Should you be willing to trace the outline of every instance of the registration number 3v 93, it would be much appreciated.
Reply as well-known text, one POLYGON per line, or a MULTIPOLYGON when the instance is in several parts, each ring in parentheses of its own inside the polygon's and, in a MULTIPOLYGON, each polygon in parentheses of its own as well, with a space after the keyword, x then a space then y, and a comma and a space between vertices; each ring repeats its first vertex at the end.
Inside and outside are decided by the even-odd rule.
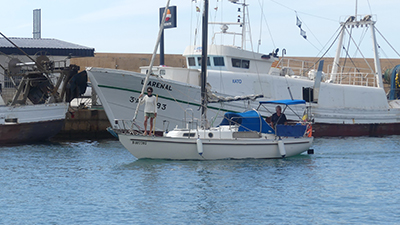
MULTIPOLYGON (((167 106, 167 104, 162 103, 158 102, 157 105, 157 109, 164 110, 166 110, 167 106)), ((129 102, 132 103, 138 103, 139 101, 140 100, 136 97, 132 96, 130 96, 129 102)))

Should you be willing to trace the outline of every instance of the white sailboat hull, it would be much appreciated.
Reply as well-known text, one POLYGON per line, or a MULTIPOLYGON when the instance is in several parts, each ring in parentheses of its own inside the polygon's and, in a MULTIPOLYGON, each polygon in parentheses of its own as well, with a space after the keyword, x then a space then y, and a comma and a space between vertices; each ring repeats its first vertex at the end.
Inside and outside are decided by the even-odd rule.
MULTIPOLYGON (((283 158, 278 146, 278 140, 270 139, 250 138, 233 140, 231 139, 201 139, 203 153, 200 155, 198 151, 197 138, 176 138, 166 137, 144 136, 125 134, 119 134, 119 140, 132 155, 139 159, 147 158, 154 159, 192 160, 207 160, 230 159, 262 159, 283 158)), ((308 150, 311 146, 313 141, 312 137, 308 138, 288 138, 282 139, 286 153, 286 157, 298 155, 308 150)))

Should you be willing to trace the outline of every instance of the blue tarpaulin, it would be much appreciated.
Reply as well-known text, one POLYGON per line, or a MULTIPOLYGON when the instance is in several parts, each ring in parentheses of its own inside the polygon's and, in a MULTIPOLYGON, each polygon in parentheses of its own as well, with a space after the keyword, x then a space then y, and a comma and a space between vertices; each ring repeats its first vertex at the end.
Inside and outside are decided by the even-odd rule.
POLYGON ((298 125, 291 126, 287 125, 277 125, 276 128, 276 134, 277 136, 288 137, 302 137, 306 131, 307 125, 302 125, 298 124, 298 125))
POLYGON ((229 112, 225 113, 224 118, 219 125, 219 126, 226 125, 232 125, 236 124, 240 125, 240 126, 238 131, 253 131, 260 132, 260 128, 262 133, 274 134, 275 133, 273 129, 266 122, 257 111, 253 110, 242 113, 237 113, 229 112))

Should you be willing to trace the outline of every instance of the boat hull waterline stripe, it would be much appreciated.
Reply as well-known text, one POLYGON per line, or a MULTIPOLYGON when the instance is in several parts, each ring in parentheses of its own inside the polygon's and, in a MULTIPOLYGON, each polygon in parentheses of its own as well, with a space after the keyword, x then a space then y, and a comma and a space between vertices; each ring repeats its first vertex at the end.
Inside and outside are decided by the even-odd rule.
MULTIPOLYGON (((235 143, 235 145, 275 145, 278 143, 272 142, 270 143, 235 143)), ((152 140, 146 139, 130 139, 130 141, 139 141, 160 142, 164 142, 164 140, 160 140, 150 139, 152 140)), ((185 144, 192 143, 196 142, 197 139, 189 139, 185 142, 179 141, 175 141, 172 143, 177 144, 185 144)), ((224 142, 218 143, 211 143, 203 142, 203 145, 225 145, 228 144, 224 142)), ((302 142, 290 143, 285 143, 285 145, 300 144, 306 144, 310 142, 308 141, 304 141, 302 142)), ((207 139, 203 139, 201 140, 207 141, 207 139)))

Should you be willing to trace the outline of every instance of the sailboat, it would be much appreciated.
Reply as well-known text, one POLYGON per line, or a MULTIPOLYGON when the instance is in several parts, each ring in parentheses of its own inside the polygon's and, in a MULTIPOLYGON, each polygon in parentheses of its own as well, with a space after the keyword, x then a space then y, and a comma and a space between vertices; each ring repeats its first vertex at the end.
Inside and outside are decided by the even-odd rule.
MULTIPOLYGON (((138 159, 144 158, 159 159, 190 160, 244 159, 251 158, 279 158, 297 155, 309 150, 313 142, 313 137, 305 136, 307 124, 298 124, 294 126, 277 126, 275 130, 268 124, 257 110, 252 110, 244 113, 230 114, 225 114, 224 119, 217 127, 209 127, 207 120, 207 91, 206 87, 207 69, 206 62, 207 58, 208 0, 204 0, 202 52, 201 87, 201 116, 200 125, 193 128, 188 127, 195 121, 190 121, 185 128, 176 128, 160 137, 158 136, 145 136, 131 129, 118 129, 118 136, 120 141, 127 150, 138 159)), ((285 100, 287 101, 269 102, 259 102, 260 106, 267 104, 285 104, 286 106, 300 104, 305 104, 305 100, 285 100)), ((122 120, 119 124, 125 124, 122 120)), ((149 71, 147 77, 151 74, 149 71)), ((166 7, 168 8, 169 0, 166 7)))

